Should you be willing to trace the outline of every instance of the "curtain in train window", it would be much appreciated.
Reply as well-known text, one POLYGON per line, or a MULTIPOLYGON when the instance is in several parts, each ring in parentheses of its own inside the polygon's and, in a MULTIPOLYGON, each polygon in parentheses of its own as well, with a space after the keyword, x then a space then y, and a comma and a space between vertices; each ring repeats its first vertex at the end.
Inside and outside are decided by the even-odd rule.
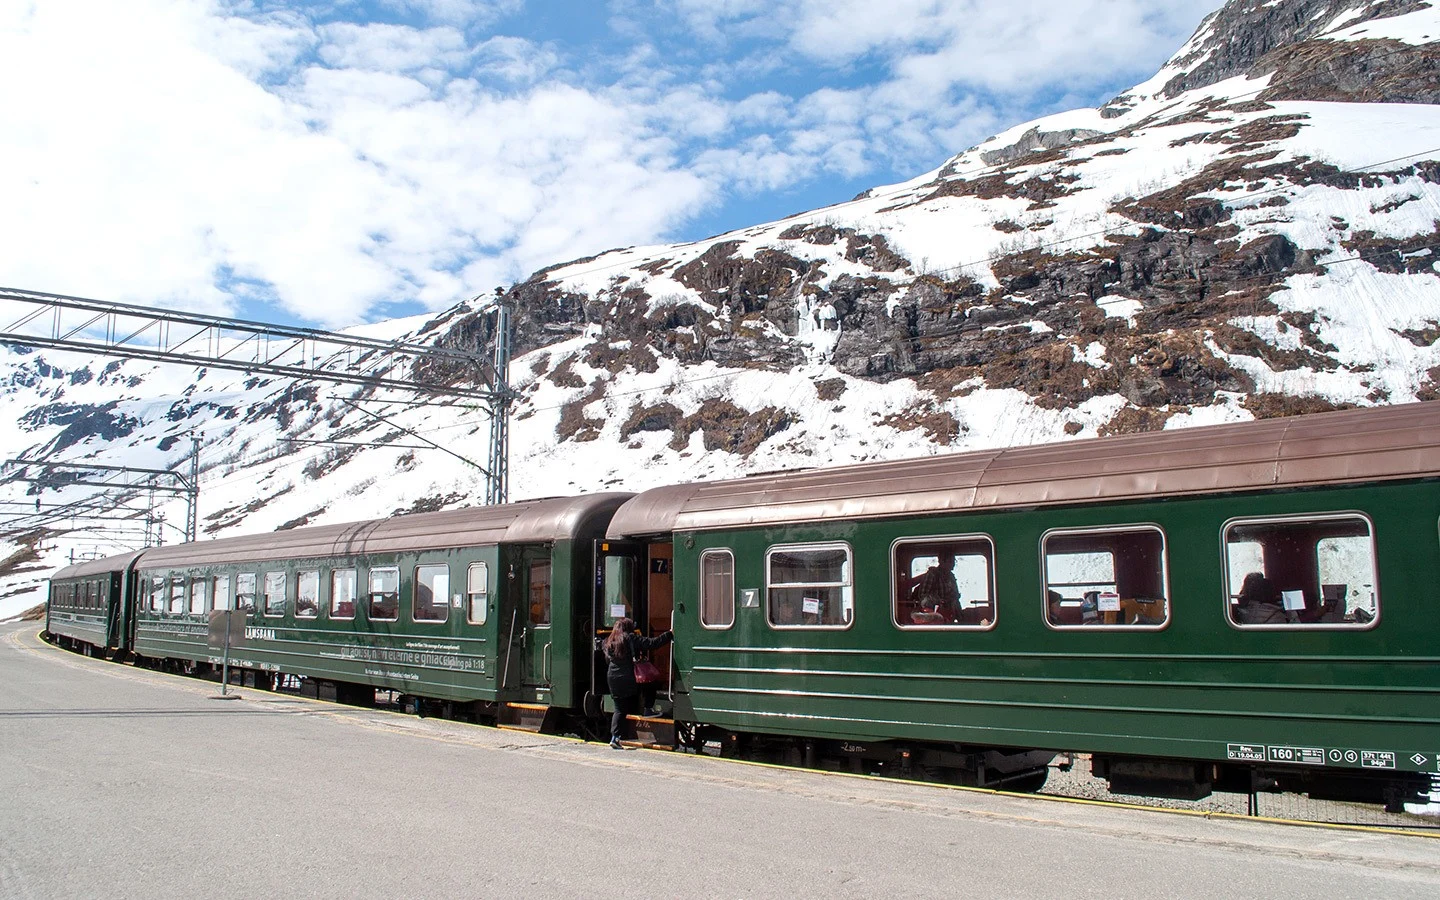
POLYGON ((181 576, 173 576, 170 580, 170 599, 168 611, 172 614, 179 615, 185 613, 185 579, 181 576))
POLYGON ((448 617, 449 574, 448 565, 442 564, 416 566, 414 593, 412 601, 412 619, 418 622, 444 622, 448 617))
POLYGON ((1367 519, 1358 515, 1335 514, 1262 520, 1236 520, 1227 524, 1224 532, 1228 615, 1233 625, 1250 626, 1372 628, 1379 618, 1379 596, 1372 527, 1367 519))
POLYGON ((729 550, 709 550, 701 555, 701 621, 704 626, 712 628, 727 628, 734 624, 735 617, 734 558, 729 550))
POLYGON ((846 544, 811 545, 774 547, 767 554, 768 617, 771 625, 778 627, 845 628, 853 621, 853 593, 851 551, 846 544))

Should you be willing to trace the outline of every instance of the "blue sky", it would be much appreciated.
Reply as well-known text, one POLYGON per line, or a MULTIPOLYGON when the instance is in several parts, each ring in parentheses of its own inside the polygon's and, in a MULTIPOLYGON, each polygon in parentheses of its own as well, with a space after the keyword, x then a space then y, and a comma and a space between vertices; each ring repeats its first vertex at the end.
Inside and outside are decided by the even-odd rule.
POLYGON ((0 225, 0 285, 330 327, 442 308, 552 264, 617 246, 691 240, 848 199, 868 187, 915 177, 991 134, 1040 115, 1098 103, 1154 73, 1220 0, 803 0, 385 0, 279 3, 251 0, 22 0, 0 9, 0 79, 29 89, 0 94, 8 140, 0 147, 0 196, 10 213, 0 225))

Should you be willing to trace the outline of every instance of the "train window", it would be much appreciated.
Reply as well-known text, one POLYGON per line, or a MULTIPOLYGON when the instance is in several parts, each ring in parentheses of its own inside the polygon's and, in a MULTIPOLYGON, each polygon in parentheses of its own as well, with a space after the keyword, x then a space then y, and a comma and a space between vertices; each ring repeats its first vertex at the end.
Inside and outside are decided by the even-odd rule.
POLYGON ((470 565, 467 577, 467 591, 468 621, 472 624, 484 624, 487 618, 488 596, 489 587, 488 578, 488 564, 483 562, 479 562, 470 565))
POLYGON ((369 619, 379 621, 393 621, 398 619, 399 573, 398 568, 376 568, 369 571, 369 619))
POLYGON ((236 575, 236 609, 252 614, 256 609, 257 591, 257 576, 252 573, 245 573, 236 575))
POLYGON ((190 585, 190 593, 189 612, 193 615, 202 615, 207 612, 208 591, 209 583, 206 578, 192 578, 190 585))
POLYGON ((897 541, 892 548, 893 604, 894 621, 901 628, 991 628, 995 622, 993 578, 993 544, 986 536, 940 537, 897 541))
POLYGON ((448 618, 449 570, 446 564, 416 566, 415 574, 415 584, 412 602, 412 619, 417 622, 443 622, 448 618))
POLYGON ((148 604, 150 611, 157 613, 163 611, 164 605, 164 598, 166 581, 163 577, 155 576, 150 579, 149 588, 149 602, 148 604))
POLYGON ((215 576, 213 580, 213 610, 230 610, 231 591, 231 579, 227 576, 215 576))
POLYGON ((773 627, 822 628, 848 628, 853 622, 853 590, 851 548, 846 544, 816 544, 811 545, 771 547, 767 552, 767 589, 769 622, 773 627))
POLYGON ((1104 529, 1051 531, 1041 540, 1044 563, 1046 623, 1058 628, 1075 627, 1162 628, 1169 619, 1168 576, 1164 533, 1156 526, 1127 526, 1104 529))
POLYGON ((179 615, 185 613, 185 579, 180 576, 173 576, 170 580, 170 598, 168 610, 171 614, 179 615))
POLYGON ((529 596, 530 624, 535 625, 549 625, 551 621, 551 582, 552 568, 550 559, 531 561, 529 569, 529 596))
POLYGON ((266 572, 264 579, 264 614, 268 617, 276 617, 284 615, 286 603, 287 583, 286 572, 266 572))
POLYGON ((320 579, 318 570, 299 572, 297 576, 297 589, 295 615, 301 618, 314 618, 318 616, 319 610, 319 589, 320 579))
POLYGON ((1378 585, 1372 527, 1368 519, 1358 514, 1337 514, 1257 520, 1233 520, 1225 524, 1224 535, 1227 592, 1226 605, 1229 622, 1238 627, 1320 628, 1373 628, 1379 617, 1378 585))
POLYGON ((703 626, 709 628, 730 628, 735 622, 734 559, 730 550, 708 550, 701 554, 701 621, 703 626))
POLYGON ((355 601, 357 594, 357 578, 355 569, 341 569, 331 571, 331 599, 329 616, 333 619, 353 619, 355 615, 355 601))

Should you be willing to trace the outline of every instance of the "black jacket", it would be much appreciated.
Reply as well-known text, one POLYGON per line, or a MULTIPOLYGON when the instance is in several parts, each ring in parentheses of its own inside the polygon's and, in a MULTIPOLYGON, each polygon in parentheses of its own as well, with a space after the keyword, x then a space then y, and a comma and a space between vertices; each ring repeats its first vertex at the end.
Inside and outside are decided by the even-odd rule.
POLYGON ((617 698, 627 698, 639 694, 639 687, 635 679, 634 663, 638 654, 669 644, 673 639, 673 634, 669 631, 655 637, 644 637, 632 631, 619 647, 617 654, 613 655, 607 649, 606 658, 608 663, 607 681, 611 695, 617 698))

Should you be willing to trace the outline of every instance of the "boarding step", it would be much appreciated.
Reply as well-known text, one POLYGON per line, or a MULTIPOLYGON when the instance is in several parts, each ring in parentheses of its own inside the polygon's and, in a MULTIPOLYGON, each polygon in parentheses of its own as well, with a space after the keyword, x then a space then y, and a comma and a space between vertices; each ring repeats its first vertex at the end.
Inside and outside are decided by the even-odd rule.
POLYGON ((672 749, 676 746, 674 721, 668 718, 636 716, 632 715, 626 717, 635 729, 635 739, 632 743, 651 748, 672 749))
POLYGON ((530 703, 504 703, 499 707, 497 725, 502 728, 539 733, 555 733, 554 726, 558 719, 559 711, 547 705, 530 703))

